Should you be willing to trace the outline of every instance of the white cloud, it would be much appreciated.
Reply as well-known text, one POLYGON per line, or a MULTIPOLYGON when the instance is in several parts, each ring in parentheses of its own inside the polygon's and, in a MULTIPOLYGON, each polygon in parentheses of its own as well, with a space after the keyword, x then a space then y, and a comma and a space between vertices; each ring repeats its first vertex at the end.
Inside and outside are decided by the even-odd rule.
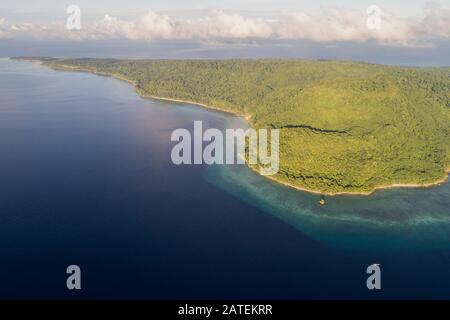
POLYGON ((148 11, 147 13, 139 17, 133 21, 128 21, 120 20, 114 17, 107 15, 100 21, 96 23, 92 26, 88 27, 87 33, 93 36, 97 36, 101 38, 124 38, 136 40, 167 39, 180 38, 177 34, 178 23, 166 15, 159 15, 152 11, 148 11))
POLYGON ((257 18, 249 19, 237 14, 227 14, 221 11, 215 11, 209 16, 190 23, 192 35, 203 38, 269 38, 274 32, 269 22, 267 22, 261 18, 257 18))
POLYGON ((431 3, 425 11, 425 15, 422 17, 421 22, 418 26, 419 31, 418 32, 422 34, 437 38, 450 38, 450 8, 444 8, 438 5, 431 5, 431 3))
POLYGON ((449 37, 450 21, 441 15, 446 11, 439 11, 427 12, 424 18, 416 18, 402 19, 394 16, 385 11, 381 11, 380 28, 372 30, 367 27, 367 15, 361 12, 339 8, 329 8, 320 15, 316 16, 310 16, 302 12, 289 14, 280 24, 278 31, 279 38, 296 39, 307 39, 322 42, 349 41, 365 41, 374 40, 385 45, 408 46, 422 46, 427 45, 430 38, 439 37, 449 37), (438 26, 436 22, 432 27, 426 27, 428 21, 440 21, 438 26))
POLYGON ((5 38, 9 37, 8 36, 7 33, 5 29, 5 20, 4 18, 0 18, 0 39, 5 38))
POLYGON ((121 38, 146 40, 157 39, 190 39, 197 38, 201 39, 218 38, 239 38, 258 37, 265 38, 271 36, 273 31, 269 24, 262 19, 249 19, 236 14, 227 14, 221 11, 213 11, 207 17, 194 20, 174 20, 166 15, 159 15, 151 10, 144 15, 133 21, 125 21, 106 15, 103 19, 90 27, 86 34, 96 34, 101 37, 117 37, 121 38))
POLYGON ((376 41, 383 45, 406 46, 421 46, 430 45, 435 39, 450 39, 450 10, 436 5, 430 5, 425 8, 422 16, 407 18, 401 18, 394 16, 382 9, 381 28, 377 30, 369 30, 366 24, 368 16, 363 12, 341 8, 328 8, 313 16, 303 12, 288 13, 275 19, 251 18, 236 14, 231 14, 220 11, 212 11, 207 16, 191 20, 176 19, 150 11, 133 20, 124 20, 108 15, 96 22, 83 24, 81 31, 70 31, 66 29, 64 22, 41 25, 26 23, 8 25, 4 19, 0 19, 0 38, 11 37, 22 37, 81 40, 82 39, 112 39, 110 38, 141 40, 166 39, 204 39, 208 40, 223 39, 262 38, 289 39, 305 39, 320 42, 359 41, 376 41))

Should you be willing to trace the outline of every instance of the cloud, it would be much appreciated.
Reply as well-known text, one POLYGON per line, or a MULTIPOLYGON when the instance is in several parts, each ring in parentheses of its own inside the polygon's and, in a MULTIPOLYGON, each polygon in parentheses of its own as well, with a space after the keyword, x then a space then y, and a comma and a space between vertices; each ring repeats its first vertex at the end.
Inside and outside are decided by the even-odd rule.
POLYGON ((100 21, 91 26, 88 27, 87 33, 90 37, 109 38, 124 38, 136 40, 169 39, 180 38, 178 34, 179 30, 179 23, 173 20, 166 15, 159 15, 152 11, 148 11, 147 13, 139 17, 133 21, 128 21, 120 20, 114 17, 107 15, 100 21))
POLYGON ((190 23, 191 28, 191 32, 194 37, 207 38, 236 38, 240 39, 245 38, 266 38, 271 37, 274 31, 270 23, 261 18, 257 18, 249 19, 237 14, 227 14, 221 11, 215 11, 209 16, 190 23))
POLYGON ((232 14, 221 11, 212 11, 207 16, 191 20, 176 19, 150 11, 132 20, 125 20, 107 15, 102 19, 96 22, 83 24, 81 30, 77 31, 66 30, 64 23, 53 23, 42 25, 24 23, 8 25, 4 19, 0 19, 0 38, 11 37, 28 37, 42 39, 69 39, 73 40, 94 39, 125 39, 140 40, 169 39, 197 39, 204 40, 268 38, 277 39, 303 39, 321 42, 357 41, 355 42, 375 41, 383 45, 398 46, 428 46, 438 39, 450 39, 450 9, 435 5, 427 5, 421 16, 406 18, 399 18, 381 9, 380 28, 373 30, 367 27, 368 16, 366 12, 334 7, 325 8, 320 13, 313 15, 302 12, 295 12, 277 16, 276 19, 251 18, 236 14, 232 14))
POLYGON ((101 37, 105 37, 124 38, 138 40, 167 39, 200 39, 223 38, 247 38, 251 37, 260 38, 268 38, 273 32, 269 24, 262 19, 249 19, 237 14, 227 14, 221 11, 212 11, 209 16, 194 20, 177 21, 172 19, 166 15, 159 15, 153 11, 149 11, 145 14, 134 21, 125 21, 106 15, 104 19, 94 25, 88 32, 88 34, 97 34, 101 37))
POLYGON ((450 8, 444 8, 438 5, 434 4, 429 4, 426 9, 425 13, 417 27, 419 29, 417 32, 430 37, 439 38, 450 38, 450 8))
POLYGON ((352 41, 367 41, 374 40, 383 45, 406 46, 428 46, 431 39, 438 38, 450 38, 450 10, 445 10, 437 7, 426 11, 423 17, 411 18, 398 18, 384 10, 381 10, 379 29, 371 29, 367 27, 367 21, 368 17, 366 13, 352 10, 348 10, 340 8, 329 8, 323 11, 321 15, 311 16, 302 12, 288 14, 280 24, 277 35, 281 38, 286 39, 306 39, 321 42, 352 41))
POLYGON ((7 38, 8 37, 7 32, 5 26, 5 20, 4 18, 0 18, 0 39, 5 38, 7 38))

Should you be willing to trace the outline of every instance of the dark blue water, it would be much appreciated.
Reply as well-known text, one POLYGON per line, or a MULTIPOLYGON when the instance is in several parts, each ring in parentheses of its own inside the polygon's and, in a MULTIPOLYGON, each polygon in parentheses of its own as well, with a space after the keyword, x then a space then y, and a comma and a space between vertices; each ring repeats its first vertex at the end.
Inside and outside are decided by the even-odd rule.
POLYGON ((0 59, 0 298, 176 298, 180 299, 205 298, 450 298, 450 253, 446 235, 450 233, 446 221, 450 201, 448 185, 426 190, 388 190, 369 198, 340 197, 330 200, 326 209, 317 208, 316 196, 298 192, 279 186, 253 174, 245 167, 174 166, 170 160, 170 133, 177 128, 192 128, 194 120, 203 120, 205 126, 221 128, 243 125, 241 119, 189 105, 141 99, 128 84, 110 78, 81 73, 56 72, 33 63, 0 59), (366 290, 366 266, 380 262, 382 269, 382 290, 375 292, 366 290), (76 264, 82 268, 82 290, 75 292, 66 290, 66 266, 76 264))

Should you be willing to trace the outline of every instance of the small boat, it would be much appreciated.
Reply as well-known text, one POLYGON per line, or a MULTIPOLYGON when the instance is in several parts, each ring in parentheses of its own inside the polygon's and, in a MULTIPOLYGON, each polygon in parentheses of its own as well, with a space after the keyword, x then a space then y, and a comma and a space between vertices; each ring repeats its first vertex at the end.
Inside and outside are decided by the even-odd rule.
POLYGON ((325 205, 326 203, 325 198, 324 200, 323 196, 319 202, 320 205, 325 205))

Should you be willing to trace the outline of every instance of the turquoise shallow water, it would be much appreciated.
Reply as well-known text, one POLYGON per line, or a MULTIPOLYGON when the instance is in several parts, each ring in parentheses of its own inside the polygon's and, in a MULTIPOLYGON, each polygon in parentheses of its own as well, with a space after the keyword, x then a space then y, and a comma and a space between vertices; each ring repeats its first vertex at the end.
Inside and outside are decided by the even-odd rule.
POLYGON ((332 247, 348 250, 371 251, 428 251, 448 248, 450 244, 450 184, 446 183, 440 186, 425 189, 421 188, 402 188, 376 191, 372 196, 342 196, 326 197, 327 203, 324 207, 319 204, 321 196, 296 190, 273 182, 255 173, 246 167, 236 165, 232 166, 219 166, 209 167, 204 176, 208 181, 244 201, 290 224, 312 238, 332 247))

